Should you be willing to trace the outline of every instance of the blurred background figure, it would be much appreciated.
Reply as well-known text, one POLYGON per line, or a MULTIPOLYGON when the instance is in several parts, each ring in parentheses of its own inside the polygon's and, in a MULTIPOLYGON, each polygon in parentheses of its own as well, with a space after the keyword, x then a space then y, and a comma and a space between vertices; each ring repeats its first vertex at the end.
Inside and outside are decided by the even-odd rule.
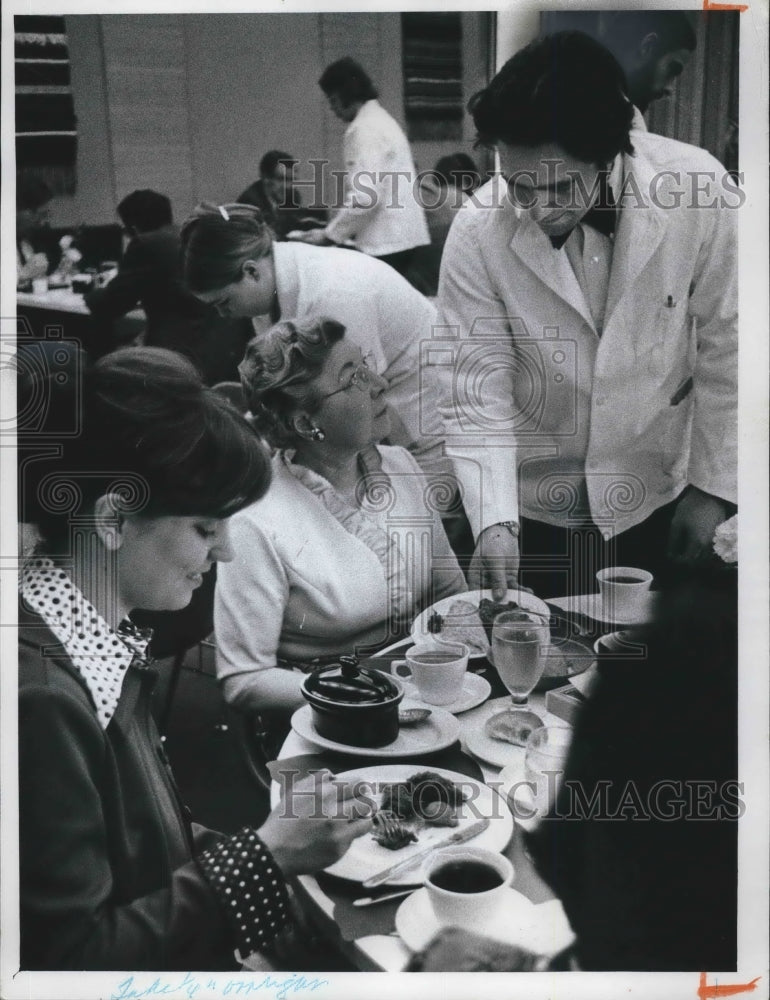
POLYGON ((417 248, 408 279, 424 294, 433 297, 437 294, 440 266, 443 249, 448 233, 456 214, 471 193, 479 187, 482 178, 472 157, 461 151, 439 158, 433 169, 423 174, 420 179, 420 202, 425 212, 431 242, 429 246, 417 248))
POLYGON ((49 262, 48 256, 39 249, 38 242, 40 231, 46 227, 48 222, 48 206, 53 194, 45 182, 33 176, 17 176, 16 191, 16 236, 17 258, 17 285, 21 286, 26 285, 36 278, 45 276, 48 272, 49 262))
POLYGON ((311 209, 303 206, 300 193, 295 189, 293 182, 293 171, 298 161, 289 154, 279 150, 270 150, 261 159, 259 165, 259 178, 236 198, 237 203, 252 205, 260 209, 265 221, 273 231, 277 239, 284 240, 291 230, 305 230, 318 227, 326 221, 327 214, 324 209, 311 209))
POLYGON ((102 353, 116 346, 111 329, 112 322, 140 305, 146 314, 147 324, 144 340, 146 346, 164 347, 178 352, 192 360, 208 385, 237 378, 237 368, 252 332, 248 321, 220 317, 216 310, 201 302, 185 288, 181 279, 181 246, 178 227, 173 222, 170 200, 163 194, 147 189, 132 192, 118 204, 118 214, 130 239, 116 276, 106 287, 93 290, 84 297, 92 316, 101 324, 100 332, 102 353))
POLYGON ((413 182, 416 172, 408 139, 396 121, 378 102, 378 92, 364 69, 353 58, 345 57, 326 67, 318 81, 333 113, 348 126, 344 134, 343 149, 346 173, 344 204, 325 228, 312 231, 304 239, 317 245, 353 241, 357 248, 386 262, 406 277, 412 262, 415 248, 430 243, 424 213, 415 196, 413 182))
POLYGON ((696 36, 687 12, 654 10, 630 11, 624 10, 603 13, 599 18, 598 40, 608 48, 619 62, 626 76, 629 97, 639 112, 635 115, 634 128, 647 129, 643 117, 652 102, 670 96, 672 85, 684 70, 696 45, 696 36))

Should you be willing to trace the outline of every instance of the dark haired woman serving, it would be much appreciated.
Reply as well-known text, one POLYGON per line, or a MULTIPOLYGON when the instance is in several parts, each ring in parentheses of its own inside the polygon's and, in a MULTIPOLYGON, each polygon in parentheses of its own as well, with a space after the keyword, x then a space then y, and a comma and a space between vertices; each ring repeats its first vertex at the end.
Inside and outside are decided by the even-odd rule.
MULTIPOLYGON (((22 573, 19 642, 19 767, 21 968, 83 970, 233 968, 233 953, 269 947, 290 921, 285 876, 323 868, 343 854, 352 839, 370 828, 370 819, 328 818, 272 813, 261 828, 226 837, 190 824, 149 712, 156 672, 144 656, 147 638, 127 621, 131 609, 183 609, 213 562, 231 560, 227 518, 263 495, 270 481, 269 460, 248 423, 201 383, 192 366, 179 356, 159 349, 128 349, 108 356, 84 374, 81 394, 53 391, 50 426, 70 426, 63 416, 79 405, 82 421, 80 436, 62 439, 56 460, 23 455, 24 520, 35 524, 43 540, 22 573)), ((333 797, 333 786, 323 779, 319 794, 333 797)))

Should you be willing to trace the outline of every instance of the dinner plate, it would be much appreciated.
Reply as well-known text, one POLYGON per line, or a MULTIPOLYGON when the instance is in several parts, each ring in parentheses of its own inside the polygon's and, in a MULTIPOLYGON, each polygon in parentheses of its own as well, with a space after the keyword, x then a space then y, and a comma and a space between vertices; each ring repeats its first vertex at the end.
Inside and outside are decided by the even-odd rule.
MULTIPOLYGON (((540 904, 534 904, 519 892, 512 888, 507 891, 502 911, 492 920, 485 923, 476 921, 469 929, 480 935, 542 955, 552 955, 570 946, 576 940, 560 901, 556 898, 540 904)), ((396 930, 409 949, 414 952, 422 951, 441 928, 432 908, 427 889, 421 888, 408 897, 397 910, 395 918, 396 930)))
POLYGON ((412 699, 405 699, 400 704, 400 709, 415 708, 429 708, 431 713, 427 720, 416 725, 401 727, 396 740, 384 746, 376 747, 359 747, 334 741, 318 734, 313 724, 311 705, 306 705, 293 713, 290 726, 299 735, 319 747, 355 756, 381 758, 411 756, 418 756, 448 747, 458 739, 460 725, 454 715, 442 708, 412 699))
MULTIPOLYGON (((461 694, 454 702, 439 707, 453 714, 460 714, 483 703, 488 697, 491 691, 491 686, 485 678, 477 674, 471 673, 466 673, 461 694)), ((412 698, 419 699, 419 692, 417 686, 409 680, 402 679, 405 691, 412 698)), ((400 676, 397 672, 396 676, 400 676)))
MULTIPOLYGON (((428 621, 432 613, 445 614, 452 603, 457 600, 463 600, 472 604, 477 608, 481 598, 492 598, 492 592, 488 589, 482 590, 473 590, 448 597, 435 603, 421 612, 413 622, 411 634, 415 641, 434 641, 434 635, 428 629, 428 621)), ((523 609, 537 612, 545 617, 546 621, 550 618, 550 612, 546 604, 532 593, 510 587, 501 603, 515 602, 523 609)), ((471 652, 469 659, 483 659, 486 654, 478 652, 471 652)))
MULTIPOLYGON (((389 850, 376 842, 370 833, 354 840, 345 855, 325 871, 336 876, 362 882, 435 842, 440 841, 483 818, 489 818, 490 822, 487 828, 466 843, 501 853, 509 843, 514 827, 514 821, 506 803, 494 789, 466 775, 448 770, 415 763, 377 765, 358 769, 336 775, 335 780, 359 785, 363 795, 379 803, 383 784, 403 781, 422 771, 430 771, 448 779, 461 786, 466 795, 466 803, 461 807, 458 827, 429 827, 417 830, 418 841, 396 851, 389 850)), ((415 868, 387 882, 394 885, 416 885, 422 882, 422 863, 415 863, 415 868)))

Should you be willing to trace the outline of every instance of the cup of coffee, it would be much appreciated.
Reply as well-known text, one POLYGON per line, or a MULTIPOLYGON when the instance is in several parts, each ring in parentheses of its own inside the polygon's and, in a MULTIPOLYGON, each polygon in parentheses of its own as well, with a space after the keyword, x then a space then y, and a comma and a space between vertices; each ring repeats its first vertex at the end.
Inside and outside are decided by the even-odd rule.
POLYGON ((510 861, 501 854, 484 848, 469 846, 460 846, 436 851, 423 865, 423 880, 436 920, 443 926, 476 927, 495 920, 506 900, 508 891, 514 876, 514 870, 510 861))
POLYGON ((603 614, 605 619, 621 618, 634 619, 643 616, 647 597, 653 578, 652 574, 642 569, 622 566, 606 568, 598 572, 596 576, 602 600, 603 614))
POLYGON ((413 680, 423 701, 436 705, 447 705, 457 700, 461 695, 468 662, 469 650, 465 644, 448 642, 439 647, 427 644, 410 647, 405 654, 405 660, 394 664, 394 670, 398 676, 413 680))

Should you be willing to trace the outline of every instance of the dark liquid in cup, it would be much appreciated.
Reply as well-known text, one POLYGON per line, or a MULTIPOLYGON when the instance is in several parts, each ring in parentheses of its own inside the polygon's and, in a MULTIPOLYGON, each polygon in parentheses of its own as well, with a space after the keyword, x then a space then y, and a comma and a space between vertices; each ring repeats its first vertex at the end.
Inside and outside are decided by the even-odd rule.
POLYGON ((609 576, 605 582, 611 583, 634 584, 646 582, 640 578, 631 576, 617 575, 615 576, 609 576))
POLYGON ((430 880, 436 887, 449 891, 459 893, 475 893, 488 891, 503 884, 504 879, 496 869, 482 862, 470 860, 450 861, 434 870, 430 876, 430 880))
POLYGON ((444 653, 427 653, 410 655, 410 659, 414 662, 421 664, 432 665, 444 664, 450 662, 454 659, 459 659, 460 653, 455 654, 450 651, 444 653))

